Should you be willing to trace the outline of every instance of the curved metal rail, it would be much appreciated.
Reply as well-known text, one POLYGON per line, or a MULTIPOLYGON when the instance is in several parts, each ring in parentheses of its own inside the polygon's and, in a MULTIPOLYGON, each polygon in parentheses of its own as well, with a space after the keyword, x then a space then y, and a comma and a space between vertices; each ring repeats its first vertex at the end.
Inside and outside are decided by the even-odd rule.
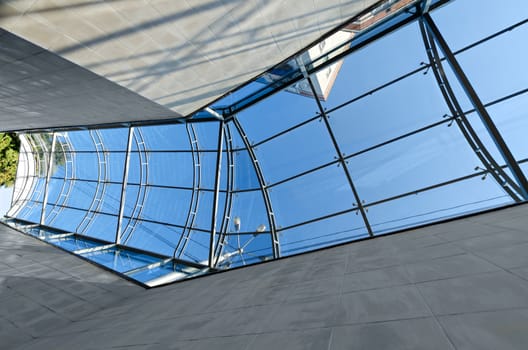
POLYGON ((441 59, 432 36, 421 18, 419 22, 423 41, 430 64, 432 70, 443 97, 456 123, 469 145, 488 172, 511 198, 519 203, 522 199, 514 192, 521 193, 519 187, 504 171, 498 164, 487 149, 475 131, 464 113, 448 80, 442 65, 441 59))
POLYGON ((273 258, 280 258, 280 243, 278 237, 275 219, 271 201, 266 183, 265 182, 262 170, 259 164, 253 149, 244 130, 237 117, 234 115, 230 122, 232 122, 241 136, 248 153, 252 161, 254 169, 257 175, 264 201, 267 213, 271 236, 272 246, 273 258))
POLYGON ((95 217, 102 207, 107 186, 107 182, 109 175, 108 166, 108 154, 101 134, 99 130, 89 130, 90 136, 94 144, 99 165, 98 170, 98 179, 93 199, 85 215, 79 224, 76 231, 80 234, 84 234, 92 224, 95 217))

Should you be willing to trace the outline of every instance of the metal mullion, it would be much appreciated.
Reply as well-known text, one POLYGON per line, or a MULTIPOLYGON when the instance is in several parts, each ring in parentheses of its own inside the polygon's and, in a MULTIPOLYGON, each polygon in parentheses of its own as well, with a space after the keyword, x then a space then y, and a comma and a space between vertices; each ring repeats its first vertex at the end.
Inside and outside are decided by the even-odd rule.
POLYGON ((261 191, 266 209, 271 233, 273 257, 276 258, 280 257, 280 242, 278 238, 275 220, 275 216, 273 210, 271 201, 268 190, 268 186, 265 182, 262 171, 252 147, 245 132, 235 115, 231 120, 238 132, 241 136, 247 151, 252 161, 255 172, 258 180, 261 187, 261 191))
POLYGON ((426 13, 422 16, 431 34, 438 43, 453 71, 477 112, 492 139, 506 162, 518 184, 520 186, 521 194, 525 200, 528 199, 528 181, 516 161, 514 157, 503 138, 467 77, 452 52, 447 43, 436 26, 430 15, 426 13))
POLYGON ((211 232, 209 249, 208 266, 213 269, 214 266, 215 237, 216 233, 216 223, 218 207, 219 193, 221 173, 222 160, 222 156, 224 129, 224 120, 219 121, 218 145, 216 163, 215 186, 215 190, 213 198, 213 202, 211 224, 211 232))
POLYGON ((227 167, 226 171, 227 181, 226 196, 224 204, 224 213, 220 227, 220 232, 218 240, 215 247, 216 258, 214 262, 214 266, 217 266, 219 259, 223 252, 226 238, 231 216, 232 206, 232 201, 235 176, 234 171, 234 155, 232 137, 230 127, 229 125, 225 125, 224 130, 224 136, 226 144, 226 153, 227 167))
POLYGON ((169 258, 156 262, 143 266, 130 270, 124 272, 122 273, 128 276, 139 272, 146 271, 151 269, 156 268, 174 261, 173 258, 169 258))
MULTIPOLYGON (((140 217, 144 207, 144 203, 146 199, 146 184, 148 184, 148 170, 149 166, 148 161, 148 153, 145 146, 145 143, 141 129, 138 128, 134 134, 134 141, 138 150, 137 153, 139 161, 139 178, 138 191, 134 205, 134 207, 126 226, 122 231, 126 232, 131 225, 132 221, 134 222, 131 231, 126 236, 122 244, 126 244, 134 232, 139 217, 140 217), (142 154, 145 161, 143 162, 142 154), (139 147, 142 143, 143 147, 139 147), (143 169, 143 165, 145 165, 145 169, 143 169)), ((127 183, 128 185, 128 178, 127 183)))
MULTIPOLYGON (((425 187, 411 191, 407 192, 394 196, 369 203, 364 204, 363 207, 367 208, 387 202, 402 198, 408 196, 415 195, 421 192, 425 192, 434 189, 454 183, 470 179, 487 173, 487 171, 483 171, 457 178, 437 184, 425 187)), ((352 208, 348 209, 323 216, 308 220, 285 227, 280 229, 279 232, 285 231, 294 228, 316 222, 328 219, 337 216, 356 211, 357 213, 358 209, 357 206, 352 208)), ((521 163, 528 162, 528 158, 522 161, 521 163)))
POLYGON ((128 137, 127 148, 124 166, 122 187, 121 190, 120 207, 119 209, 118 220, 115 237, 115 243, 120 245, 121 241, 121 232, 122 222, 124 214, 124 210, 126 197, 126 188, 127 184, 129 167, 130 159, 130 151, 132 147, 133 136, 134 132, 134 127, 129 127, 128 133, 128 137))
POLYGON ((409 132, 380 143, 366 148, 359 151, 353 153, 344 157, 345 160, 347 160, 362 154, 376 149, 398 141, 411 136, 436 127, 440 125, 445 124, 455 119, 455 117, 449 117, 434 123, 427 125, 423 127, 409 132))
POLYGON ((319 109, 328 133, 331 139, 337 154, 337 158, 341 165, 345 173, 347 180, 352 191, 355 199, 357 203, 357 207, 360 212, 369 235, 373 237, 373 232, 367 217, 365 210, 362 205, 360 197, 354 184, 351 175, 344 158, 344 154, 342 153, 339 145, 331 127, 328 116, 325 111, 321 103, 317 97, 317 94, 315 88, 311 79, 305 70, 305 78, 309 84, 310 87, 315 98, 314 98, 319 109))
MULTIPOLYGON (((102 180, 102 181, 91 179, 86 179, 80 178, 74 177, 76 178, 68 178, 65 180, 70 180, 78 182, 100 183, 103 184, 114 184, 121 185, 121 182, 109 180, 102 180)), ((61 180, 64 178, 55 177, 53 176, 50 178, 55 179, 61 180)))
MULTIPOLYGON (((260 141, 253 144, 253 147, 257 147, 278 137, 288 133, 307 124, 320 118, 320 115, 315 115, 315 116, 308 119, 300 123, 296 124, 295 125, 275 134, 260 141)), ((239 150, 243 150, 245 149, 241 149, 239 150)), ((238 151, 238 148, 237 150, 234 151, 238 151)))
POLYGON ((469 122, 456 97, 445 74, 432 34, 427 29, 421 19, 420 26, 423 40, 428 57, 431 63, 431 67, 437 81, 438 86, 450 111, 455 118, 457 125, 477 157, 497 182, 515 201, 520 201, 519 197, 508 187, 504 185, 507 183, 516 191, 521 193, 520 189, 499 166, 487 149, 481 141, 469 122), (501 179, 501 175, 504 180, 501 179))
POLYGON ((302 172, 284 179, 273 183, 269 185, 268 184, 268 188, 271 188, 282 184, 296 179, 303 176, 307 175, 322 169, 329 166, 336 164, 340 162, 338 159, 321 165, 302 172))
MULTIPOLYGON (((490 171, 485 170, 478 172, 453 179, 411 191, 406 192, 398 195, 386 198, 376 201, 364 204, 366 208, 377 205, 387 202, 395 200, 408 196, 414 195, 431 190, 452 184, 454 183, 463 181, 487 174, 490 171)), ((519 161, 519 164, 528 163, 528 157, 519 161)), ((500 168, 503 169, 507 168, 507 165, 501 165, 500 168)))
POLYGON ((103 196, 105 192, 107 183, 106 183, 108 176, 108 168, 107 166, 108 160, 105 152, 104 143, 100 134, 98 130, 94 131, 90 130, 89 133, 91 139, 94 145, 97 156, 98 162, 98 179, 95 187, 94 196, 90 204, 89 208, 81 221, 77 226, 76 231, 80 233, 84 233, 88 229, 91 224, 94 217, 94 213, 90 210, 100 210, 103 200, 103 196), (101 178, 101 171, 102 173, 101 165, 104 161, 104 175, 102 180, 101 178), (99 199, 99 203, 95 203, 97 199, 99 199), (101 151, 97 146, 99 143, 101 151), (101 155, 103 161, 101 161, 101 155))
POLYGON ((458 55, 458 54, 466 51, 484 43, 492 39, 508 32, 514 29, 527 23, 528 23, 528 19, 525 19, 512 25, 504 29, 494 33, 465 47, 463 48, 453 52, 453 55, 458 55))
POLYGON ((201 162, 199 144, 194 127, 192 123, 186 124, 186 129, 190 144, 192 153, 193 165, 193 189, 189 203, 189 208, 188 213, 182 233, 173 254, 174 258, 181 256, 186 248, 190 238, 192 230, 198 230, 193 227, 198 209, 201 183, 201 162))
POLYGON ((54 154, 56 143, 56 135, 55 131, 52 135, 52 142, 50 150, 49 149, 48 166, 46 172, 46 181, 44 189, 44 194, 42 204, 42 209, 41 214, 40 221, 39 221, 41 225, 44 225, 45 221, 46 211, 46 207, 48 199, 49 181, 50 181, 51 173, 53 165, 54 154))
MULTIPOLYGON (((324 55, 328 56, 348 44, 349 48, 334 56, 328 59, 316 67, 308 69, 308 75, 323 69, 343 59, 344 57, 357 50, 403 26, 419 18, 418 12, 411 14, 407 17, 402 19, 361 42, 354 46, 354 40, 358 40, 361 36, 359 35, 335 48, 324 55)), ((299 74, 293 78, 287 80, 286 84, 279 85, 279 82, 271 83, 278 86, 269 91, 253 99, 246 97, 223 109, 224 117, 226 121, 231 119, 238 113, 260 101, 303 79, 303 75, 299 74)), ((361 33, 362 34, 366 33, 377 27, 378 27, 404 13, 403 9, 400 9, 398 13, 386 18, 378 23, 368 30, 361 33)), ((439 5, 449 1, 449 0, 437 1, 432 7, 436 8, 439 5)), ((323 56, 317 58, 317 61, 323 61, 323 56)), ((254 93, 260 92, 264 88, 254 93)), ((298 56, 298 53, 292 57, 298 56)))
POLYGON ((96 210, 92 210, 63 204, 54 204, 54 206, 63 209, 71 209, 86 212, 90 212, 98 214, 102 214, 104 215, 118 217, 118 214, 110 213, 96 210))
POLYGON ((113 244, 109 244, 93 247, 89 248, 85 248, 73 251, 72 251, 74 254, 81 255, 83 254, 95 252, 107 250, 111 248, 116 247, 116 244, 112 243, 113 244))

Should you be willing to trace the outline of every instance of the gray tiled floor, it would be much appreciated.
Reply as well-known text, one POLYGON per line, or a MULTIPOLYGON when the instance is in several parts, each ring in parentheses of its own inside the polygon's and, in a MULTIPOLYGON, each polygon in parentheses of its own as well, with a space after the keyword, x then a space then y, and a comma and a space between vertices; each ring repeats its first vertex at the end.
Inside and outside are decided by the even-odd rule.
POLYGON ((527 204, 459 220, 280 260, 149 290, 145 290, 49 246, 5 228, 0 228, 0 336, 3 348, 12 349, 93 349, 126 347, 132 349, 203 349, 218 348, 241 349, 466 349, 525 349, 528 342, 528 245, 524 239, 527 204))

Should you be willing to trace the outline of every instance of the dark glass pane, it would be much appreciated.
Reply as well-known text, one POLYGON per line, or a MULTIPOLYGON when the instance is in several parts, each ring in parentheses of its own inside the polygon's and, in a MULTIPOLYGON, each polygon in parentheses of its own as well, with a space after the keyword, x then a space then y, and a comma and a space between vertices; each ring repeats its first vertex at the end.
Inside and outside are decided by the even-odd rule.
POLYGON ((381 234, 434 221, 511 203, 512 201, 492 179, 488 178, 484 181, 478 176, 471 179, 438 188, 374 206, 368 207, 368 214, 369 221, 375 234, 381 234))
POLYGON ((350 209, 354 206, 355 200, 344 172, 342 168, 336 165, 332 165, 315 172, 309 174, 288 182, 275 186, 270 189, 270 195, 277 224, 284 227, 327 215, 350 209))
POLYGON ((279 232, 279 238, 281 246, 281 254, 284 256, 295 254, 323 247, 368 237, 368 233, 361 216, 357 211, 339 215, 323 220, 285 230, 279 232))

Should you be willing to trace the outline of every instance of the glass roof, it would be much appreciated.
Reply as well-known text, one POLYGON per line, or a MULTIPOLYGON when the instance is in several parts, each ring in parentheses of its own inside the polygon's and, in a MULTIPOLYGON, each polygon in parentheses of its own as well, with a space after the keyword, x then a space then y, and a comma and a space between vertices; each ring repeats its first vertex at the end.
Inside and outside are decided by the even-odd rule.
POLYGON ((384 1, 314 45, 189 118, 183 123, 101 129, 70 130, 20 135, 22 143, 14 200, 6 222, 28 233, 147 285, 161 284, 207 272, 246 265, 382 234, 528 199, 528 154, 524 136, 528 130, 528 72, 524 67, 528 54, 524 41, 528 33, 528 3, 512 0, 502 6, 483 6, 475 0, 447 1, 401 1, 384 1))

